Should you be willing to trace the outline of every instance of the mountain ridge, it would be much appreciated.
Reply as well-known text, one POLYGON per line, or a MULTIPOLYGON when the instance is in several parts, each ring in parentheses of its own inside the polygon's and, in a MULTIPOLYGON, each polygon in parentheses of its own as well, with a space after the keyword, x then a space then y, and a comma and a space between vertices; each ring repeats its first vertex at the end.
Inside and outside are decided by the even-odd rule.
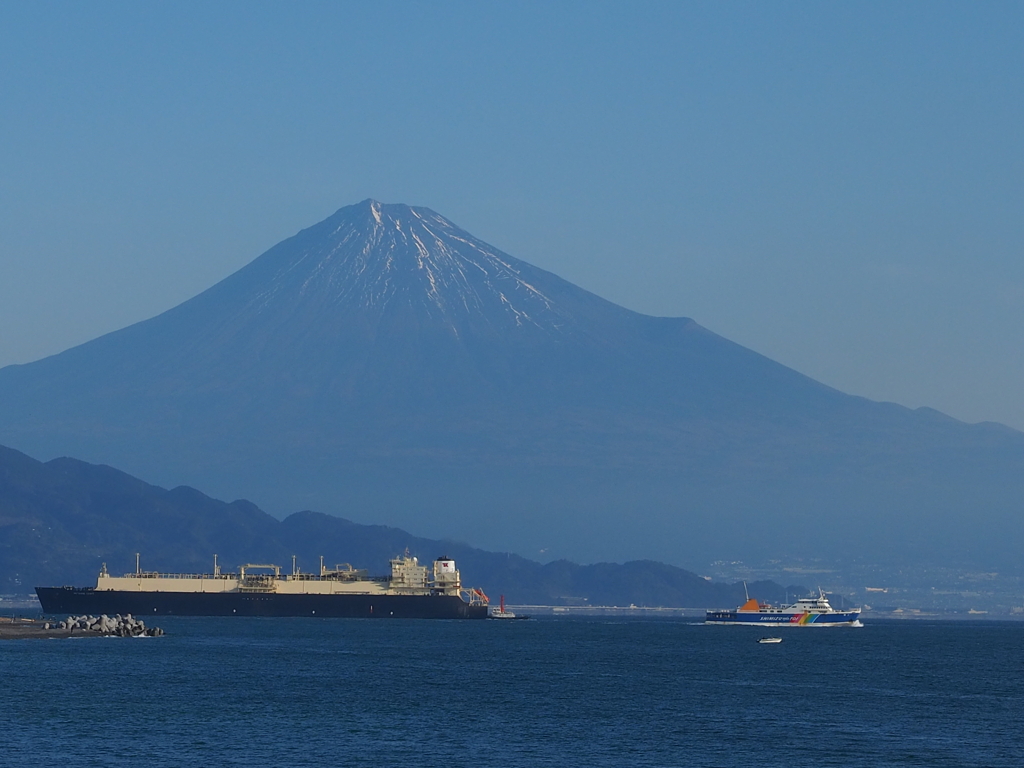
MULTIPOLYGON (((133 570, 137 551, 145 569, 167 572, 208 572, 215 552, 225 572, 251 561, 286 563, 293 554, 308 569, 324 554, 329 562, 342 561, 383 575, 389 559, 410 548, 423 559, 452 554, 468 581, 520 603, 555 605, 651 605, 667 607, 699 607, 738 604, 744 592, 741 584, 712 583, 684 569, 653 562, 578 564, 561 561, 542 564, 512 554, 483 551, 457 542, 421 538, 388 526, 368 526, 307 510, 277 521, 248 501, 222 502, 187 486, 164 490, 114 468, 63 457, 44 463, 0 445, 0 594, 28 594, 35 586, 92 585, 102 563, 115 573, 133 570)), ((804 588, 759 581, 754 587, 762 598, 777 600, 782 594, 801 592, 804 588)))

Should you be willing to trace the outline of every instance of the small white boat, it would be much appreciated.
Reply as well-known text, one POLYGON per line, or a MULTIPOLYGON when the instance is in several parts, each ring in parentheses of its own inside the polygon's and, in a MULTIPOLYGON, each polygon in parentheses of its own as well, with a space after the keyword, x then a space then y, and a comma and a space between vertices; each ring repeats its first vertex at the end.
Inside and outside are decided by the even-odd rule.
POLYGON ((763 637, 758 640, 758 644, 771 644, 782 643, 782 638, 780 637, 763 637))

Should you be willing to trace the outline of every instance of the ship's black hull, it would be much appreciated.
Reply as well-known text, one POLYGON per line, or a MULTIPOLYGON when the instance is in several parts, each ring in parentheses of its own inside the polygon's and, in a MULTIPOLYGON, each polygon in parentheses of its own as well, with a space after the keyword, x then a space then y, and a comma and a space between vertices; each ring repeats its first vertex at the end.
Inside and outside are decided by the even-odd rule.
POLYGON ((131 614, 138 617, 150 615, 282 617, 377 618, 485 619, 488 608, 484 605, 470 605, 454 595, 331 595, 252 593, 196 593, 97 591, 91 588, 51 587, 37 587, 36 591, 45 614, 69 615, 131 614))

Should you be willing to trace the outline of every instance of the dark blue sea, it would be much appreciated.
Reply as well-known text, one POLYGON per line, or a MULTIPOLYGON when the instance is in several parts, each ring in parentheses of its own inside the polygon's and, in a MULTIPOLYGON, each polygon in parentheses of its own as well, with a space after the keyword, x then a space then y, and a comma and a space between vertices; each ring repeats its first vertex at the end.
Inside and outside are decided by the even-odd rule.
POLYGON ((707 627, 685 620, 542 619, 510 622, 163 618, 156 622, 168 632, 166 637, 0 641, 0 766, 502 766, 1013 766, 1024 766, 1024 623, 869 622, 861 629, 787 629, 780 645, 758 645, 761 628, 707 627))

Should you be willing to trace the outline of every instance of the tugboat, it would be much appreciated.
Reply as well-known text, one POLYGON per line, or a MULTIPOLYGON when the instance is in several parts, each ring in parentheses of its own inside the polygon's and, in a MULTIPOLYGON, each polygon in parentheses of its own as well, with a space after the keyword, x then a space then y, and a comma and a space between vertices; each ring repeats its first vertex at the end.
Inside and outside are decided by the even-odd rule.
POLYGON ((858 627, 863 626, 859 619, 861 611, 859 607, 846 611, 838 611, 832 608, 823 590, 819 586, 818 595, 800 599, 795 603, 784 606, 773 606, 767 603, 761 603, 747 594, 747 601, 735 610, 706 611, 706 624, 731 625, 814 626, 843 626, 858 627))
POLYGON ((514 612, 507 610, 505 606, 504 595, 500 595, 499 607, 496 609, 491 607, 489 618, 496 619, 528 619, 528 616, 517 616, 514 612))

